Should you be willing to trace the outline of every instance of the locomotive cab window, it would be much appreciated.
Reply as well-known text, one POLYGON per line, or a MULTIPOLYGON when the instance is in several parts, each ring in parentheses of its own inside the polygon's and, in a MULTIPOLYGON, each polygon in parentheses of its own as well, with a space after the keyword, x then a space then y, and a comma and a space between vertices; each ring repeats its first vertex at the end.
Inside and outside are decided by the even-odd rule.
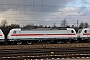
POLYGON ((84 33, 87 33, 87 30, 85 30, 84 33))
POLYGON ((16 31, 12 32, 15 34, 16 34, 16 31))
POLYGON ((72 31, 71 29, 71 33, 74 33, 73 29, 72 31))

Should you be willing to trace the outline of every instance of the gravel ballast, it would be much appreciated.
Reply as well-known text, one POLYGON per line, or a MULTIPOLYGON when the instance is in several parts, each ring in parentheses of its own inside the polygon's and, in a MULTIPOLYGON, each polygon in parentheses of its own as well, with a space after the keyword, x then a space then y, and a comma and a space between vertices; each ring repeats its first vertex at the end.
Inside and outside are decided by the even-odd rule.
POLYGON ((38 44, 26 45, 6 45, 0 46, 0 49, 24 49, 37 48, 66 48, 70 47, 68 48, 75 47, 90 47, 90 43, 74 43, 70 44, 38 44))

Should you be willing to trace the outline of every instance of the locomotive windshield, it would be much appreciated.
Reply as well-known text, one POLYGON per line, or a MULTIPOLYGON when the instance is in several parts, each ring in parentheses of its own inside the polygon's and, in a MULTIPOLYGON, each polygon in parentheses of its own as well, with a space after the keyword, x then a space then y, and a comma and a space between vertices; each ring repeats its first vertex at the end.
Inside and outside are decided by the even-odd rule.
POLYGON ((71 29, 71 33, 74 33, 73 29, 72 31, 71 29))
POLYGON ((87 33, 87 30, 85 30, 84 33, 87 33))
POLYGON ((16 31, 13 31, 14 34, 16 34, 16 31))
POLYGON ((81 33, 82 29, 79 29, 78 33, 81 33))

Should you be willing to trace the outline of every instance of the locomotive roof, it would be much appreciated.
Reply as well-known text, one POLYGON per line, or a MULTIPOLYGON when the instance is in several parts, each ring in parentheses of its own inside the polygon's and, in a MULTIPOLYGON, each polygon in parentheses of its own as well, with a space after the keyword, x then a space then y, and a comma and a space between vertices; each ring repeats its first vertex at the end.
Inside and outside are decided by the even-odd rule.
POLYGON ((72 30, 74 28, 37 28, 35 29, 20 29, 23 30, 72 30))
POLYGON ((82 28, 85 29, 90 30, 90 28, 82 28))
POLYGON ((78 29, 81 30, 90 30, 90 28, 81 28, 83 29, 78 29))
POLYGON ((17 29, 13 29, 16 30, 18 29, 23 30, 72 30, 74 28, 41 28, 31 29, 27 29, 15 28, 17 29))
POLYGON ((20 29, 23 30, 67 30, 67 28, 37 28, 35 29, 20 29))

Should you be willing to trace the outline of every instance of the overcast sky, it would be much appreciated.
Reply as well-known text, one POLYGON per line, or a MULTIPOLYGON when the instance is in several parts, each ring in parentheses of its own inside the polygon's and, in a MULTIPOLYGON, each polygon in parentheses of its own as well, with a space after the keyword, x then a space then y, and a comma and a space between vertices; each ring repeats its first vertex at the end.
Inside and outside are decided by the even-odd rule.
POLYGON ((82 22, 88 22, 90 26, 90 1, 88 0, 0 0, 0 21, 3 20, 7 20, 8 22, 8 24, 16 24, 25 25, 30 24, 41 25, 52 26, 55 22, 57 26, 60 26, 61 21, 65 19, 67 20, 65 21, 67 21, 69 25, 76 25, 78 19, 79 23, 82 22))

